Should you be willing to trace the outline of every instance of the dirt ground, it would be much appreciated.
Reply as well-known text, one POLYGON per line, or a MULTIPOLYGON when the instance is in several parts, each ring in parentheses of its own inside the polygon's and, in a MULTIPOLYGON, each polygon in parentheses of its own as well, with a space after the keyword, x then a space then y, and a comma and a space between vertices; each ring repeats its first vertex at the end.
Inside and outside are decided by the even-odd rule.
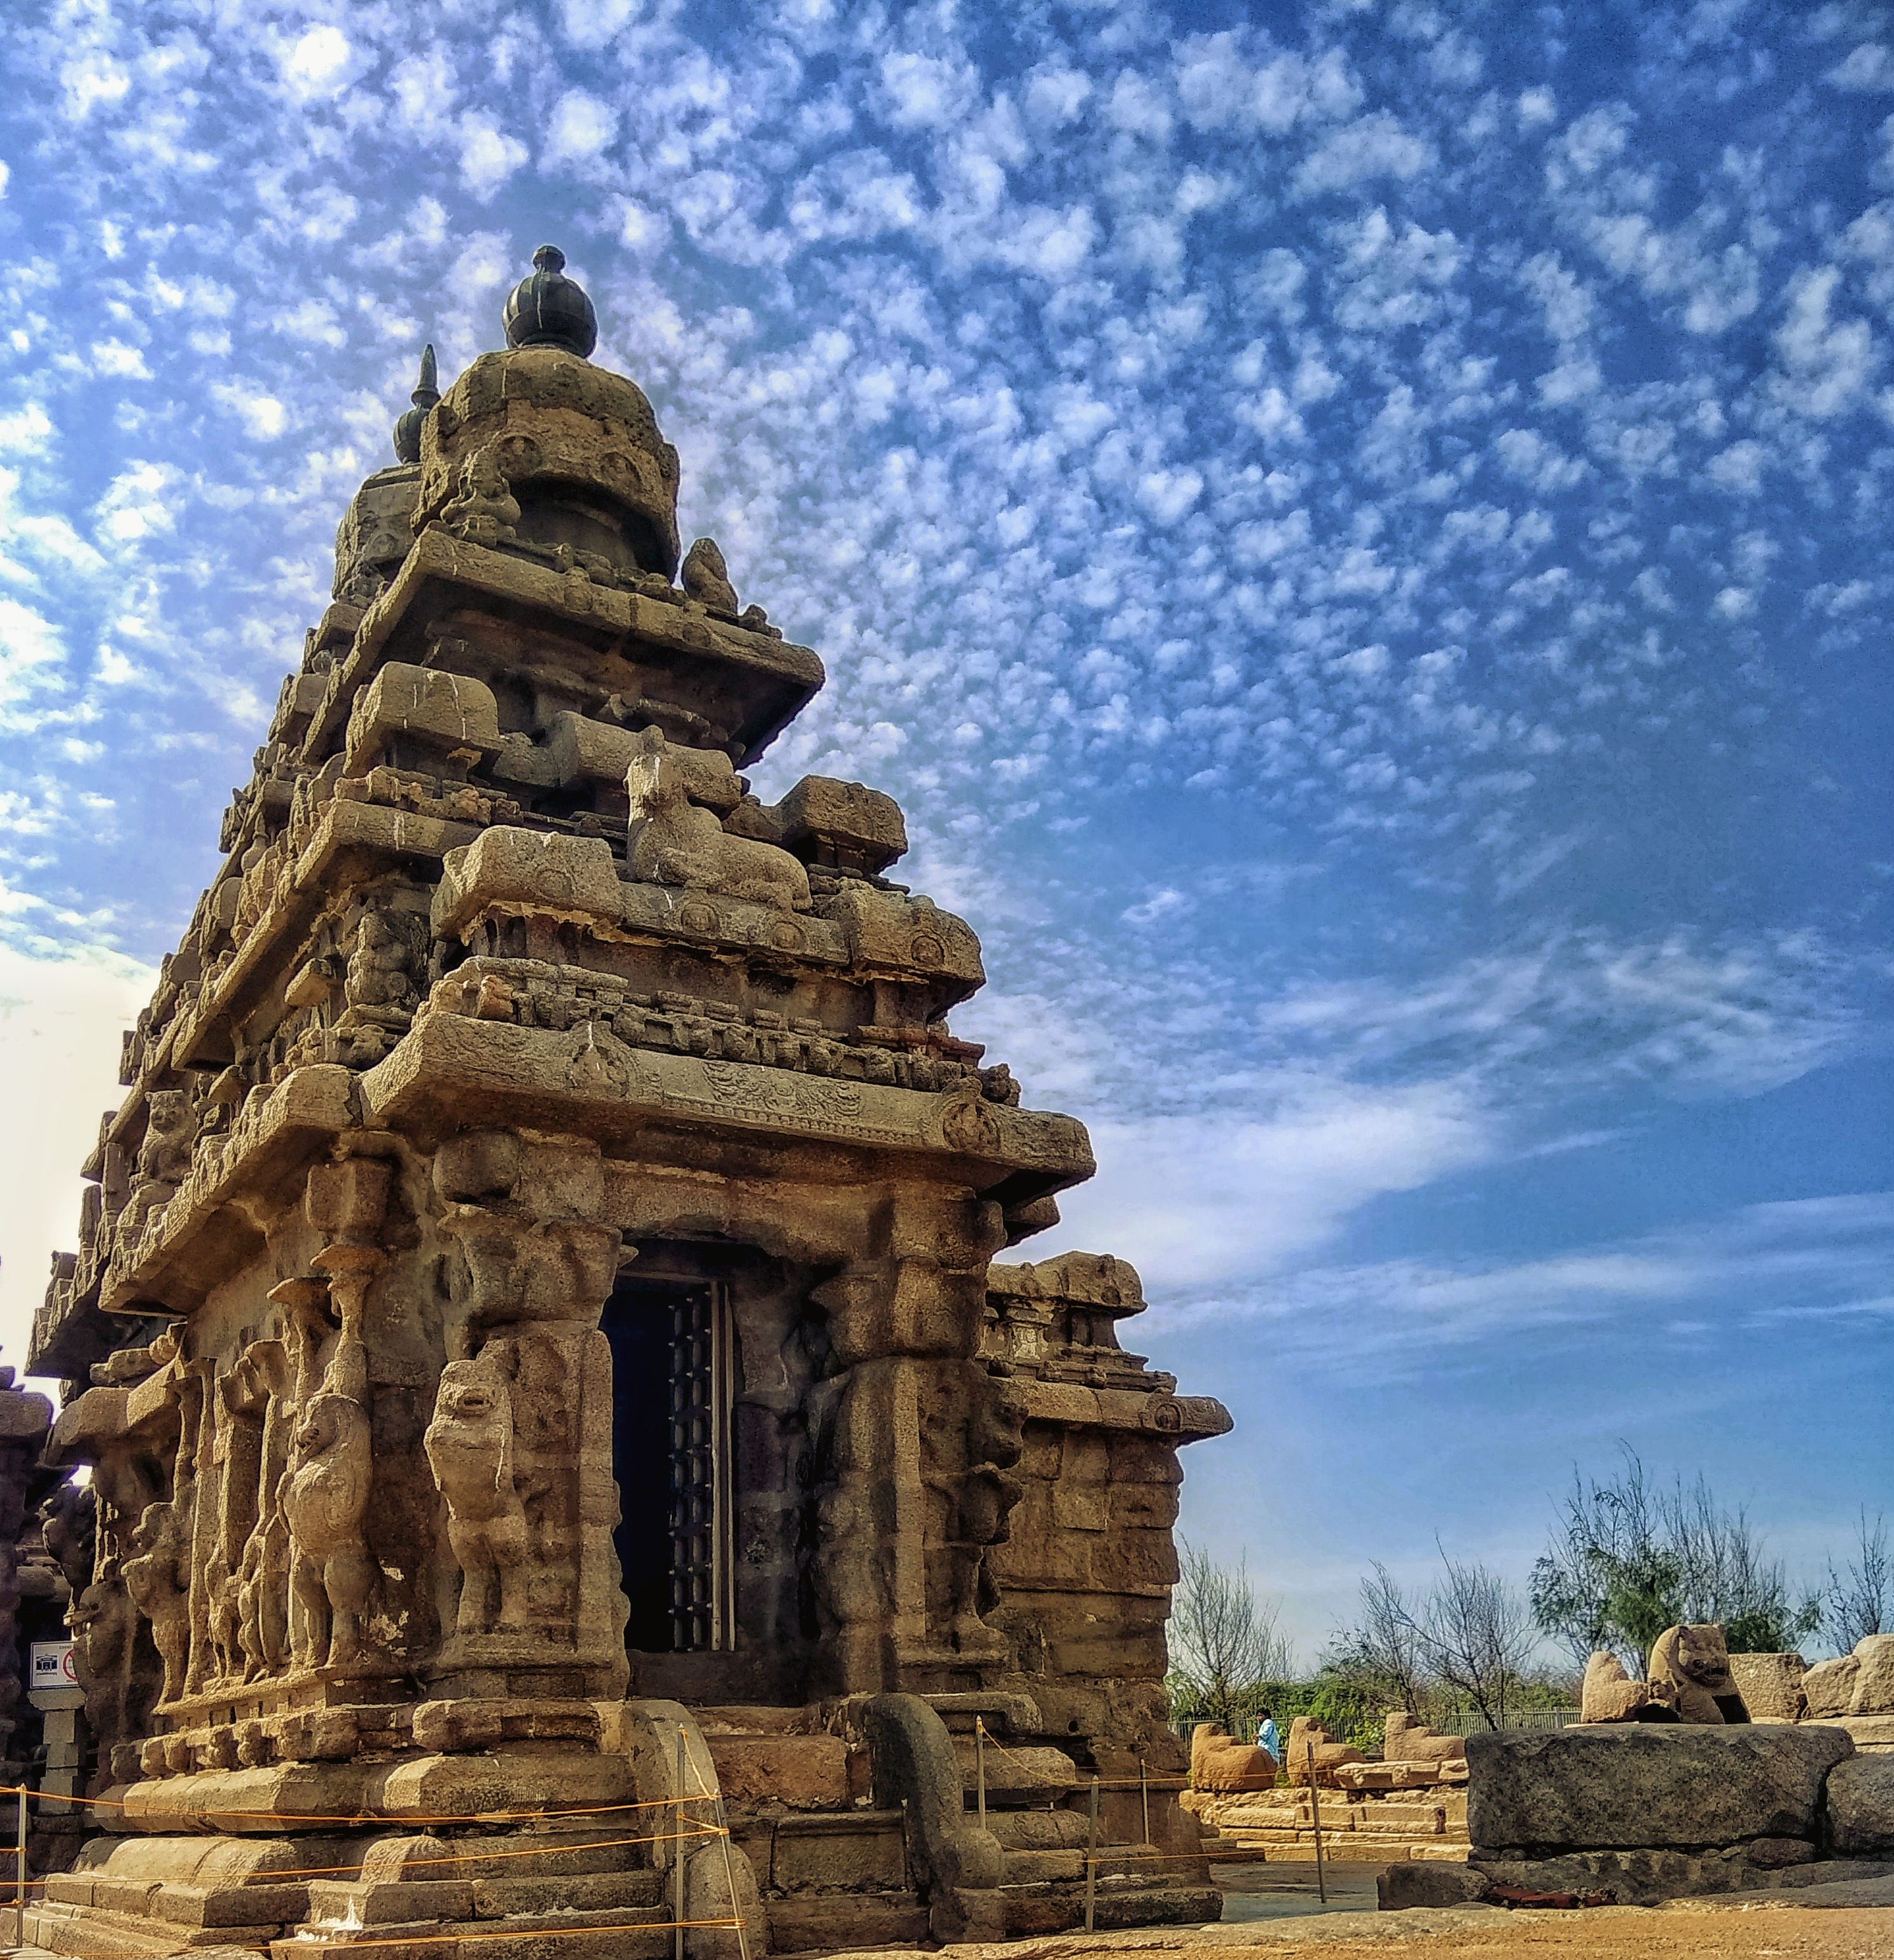
POLYGON ((1654 1910, 1616 1908, 1549 1913, 1467 1908, 1374 1914, 1351 1913, 1247 1925, 1046 1938, 1001 1946, 966 1945, 944 1949, 936 1960, 1298 1960, 1306 1950, 1309 1960, 1894 1960, 1894 1910, 1885 1906, 1822 1908, 1756 1903, 1740 1907, 1699 1901, 1654 1910))
MULTIPOLYGON (((1802 1960, 1802 1956, 1822 1956, 1822 1960, 1889 1960, 1894 1955, 1894 1912, 1882 1908, 1822 1910, 1796 1907, 1762 1907, 1710 1913, 1667 1911, 1580 1911, 1554 1914, 1489 1914, 1444 1933, 1410 1937, 1320 1939, 1320 1960, 1390 1960, 1397 1955, 1425 1960, 1435 1955, 1471 1960, 1802 1960)), ((1282 1960, 1282 1942, 1272 1940, 1267 1946, 1247 1949, 1263 1960, 1282 1960)), ((1245 1949, 1219 1947, 1216 1960, 1233 1960, 1245 1949)))

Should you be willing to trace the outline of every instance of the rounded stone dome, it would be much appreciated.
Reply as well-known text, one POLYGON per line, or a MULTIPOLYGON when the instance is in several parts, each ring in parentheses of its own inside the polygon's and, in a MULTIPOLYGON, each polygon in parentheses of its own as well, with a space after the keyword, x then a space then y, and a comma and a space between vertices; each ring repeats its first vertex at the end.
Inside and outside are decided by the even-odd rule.
POLYGON ((556 247, 543 244, 534 254, 535 272, 516 285, 504 304, 502 322, 507 339, 511 348, 556 347, 583 358, 589 357, 597 342, 597 320, 592 302, 581 285, 564 275, 564 256, 556 247))
POLYGON ((489 450, 521 506, 520 536, 548 545, 563 543, 601 555, 621 568, 674 575, 680 555, 676 517, 679 469, 676 450, 663 439, 647 398, 632 381, 549 345, 481 355, 452 385, 424 425, 421 444, 422 488, 415 521, 418 527, 439 514, 454 493, 462 468, 477 453, 489 450))

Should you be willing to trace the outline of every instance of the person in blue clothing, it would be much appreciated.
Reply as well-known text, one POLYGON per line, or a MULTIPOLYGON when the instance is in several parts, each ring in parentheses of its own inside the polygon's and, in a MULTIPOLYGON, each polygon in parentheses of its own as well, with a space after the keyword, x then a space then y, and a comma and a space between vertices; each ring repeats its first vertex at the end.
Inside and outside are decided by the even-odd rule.
POLYGON ((1280 1767, 1282 1761, 1282 1747, 1278 1729, 1271 1710, 1266 1707, 1260 1711, 1256 1738, 1256 1745, 1266 1750, 1280 1767))

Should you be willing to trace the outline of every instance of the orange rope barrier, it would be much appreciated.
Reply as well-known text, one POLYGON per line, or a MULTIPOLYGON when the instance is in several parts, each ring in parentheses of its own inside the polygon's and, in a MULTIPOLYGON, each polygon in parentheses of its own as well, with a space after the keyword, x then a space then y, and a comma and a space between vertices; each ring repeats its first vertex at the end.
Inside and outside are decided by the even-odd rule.
MULTIPOLYGON (((434 1815, 416 1812, 339 1815, 242 1811, 230 1806, 213 1806, 192 1814, 205 1822, 220 1814, 240 1817, 249 1822, 297 1825, 331 1824, 361 1826, 421 1825, 465 1826, 514 1822, 536 1822, 551 1818, 591 1817, 653 1809, 674 1809, 680 1800, 675 1798, 610 1805, 434 1815)), ((41 1803, 128 1811, 132 1806, 120 1799, 65 1795, 24 1787, 0 1785, 0 1798, 23 1796, 41 1803)))

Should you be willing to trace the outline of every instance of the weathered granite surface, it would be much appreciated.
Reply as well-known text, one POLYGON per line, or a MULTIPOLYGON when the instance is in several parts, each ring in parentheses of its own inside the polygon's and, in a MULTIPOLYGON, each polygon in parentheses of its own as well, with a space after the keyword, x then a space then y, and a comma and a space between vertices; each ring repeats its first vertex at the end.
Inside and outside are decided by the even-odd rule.
POLYGON ((1854 1752, 1845 1731, 1812 1725, 1716 1726, 1629 1725, 1482 1734, 1468 1737, 1469 1830, 1476 1857, 1544 1857, 1568 1850, 1724 1848, 1757 1838, 1817 1838, 1824 1780, 1854 1752))
MULTIPOLYGON (((985 978, 973 929, 887 875, 907 848, 898 805, 868 786, 809 777, 766 806, 742 774, 822 686, 822 663, 740 598, 713 541, 679 552, 678 457, 636 385, 593 365, 591 304, 545 247, 507 306, 509 341, 437 393, 431 359, 396 434, 397 463, 368 479, 338 528, 333 592, 223 824, 224 859, 123 1048, 124 1099, 101 1122, 75 1253, 61 1255, 35 1329, 33 1367, 67 1381, 49 1460, 90 1468, 97 1509, 70 1616, 97 1755, 94 1783, 162 1852, 129 1844, 46 1907, 66 1951, 103 1952, 101 1914, 208 1912, 253 1948, 300 1924, 299 1952, 402 1911, 457 1923, 462 1894, 418 1890, 396 1853, 368 1855, 305 1898, 247 1871, 209 1889, 197 1830, 282 1840, 324 1818, 455 1835, 486 1811, 631 1803, 656 1772, 627 1736, 713 1707, 748 1800, 853 1806, 875 1697, 917 1698, 939 1733, 990 1719, 1016 1752, 1056 1753, 1060 1790, 1107 1778, 1107 1842, 1142 1839, 1139 1764, 1160 1779, 1149 1830, 1171 1857, 1196 1838, 1162 1778, 1182 1765, 1162 1690, 1181 1445, 1227 1430, 1228 1414, 1120 1348, 1117 1324, 1143 1309, 1136 1273, 1101 1255, 997 1265, 1094 1167, 1082 1124, 1028 1106, 1011 1071, 951 1032, 947 1017, 985 978)), ((604 1923, 650 1943, 653 1851, 594 1888, 604 1923)), ((1177 1916, 1161 1885, 1123 1908, 1177 1916)), ((528 1894, 497 1918, 532 1933, 528 1894)), ((945 1914, 997 1927, 990 1901, 945 1914)))

